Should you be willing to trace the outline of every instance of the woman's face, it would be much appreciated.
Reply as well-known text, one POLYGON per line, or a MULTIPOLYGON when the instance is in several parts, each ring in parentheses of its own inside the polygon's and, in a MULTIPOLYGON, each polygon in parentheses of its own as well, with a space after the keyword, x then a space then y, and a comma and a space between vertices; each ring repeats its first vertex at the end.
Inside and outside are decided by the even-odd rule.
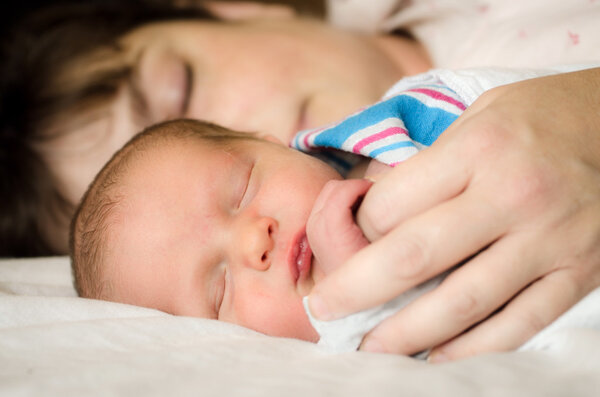
MULTIPOLYGON (((45 155, 61 183, 63 194, 74 203, 78 202, 91 180, 113 153, 143 127, 166 119, 183 117, 207 120, 233 129, 273 135, 284 141, 289 141, 296 131, 334 121, 378 99, 400 76, 398 69, 370 38, 333 29, 322 23, 296 18, 277 18, 235 22, 180 21, 150 24, 134 30, 123 38, 122 43, 128 60, 133 66, 132 78, 124 83, 116 98, 108 106, 103 114, 73 131, 55 139, 46 149, 45 155)), ((64 242, 57 241, 57 249, 66 248, 66 233, 64 242)))
POLYGON ((367 38, 333 30, 318 22, 289 18, 241 23, 217 23, 177 22, 151 25, 137 30, 125 38, 124 42, 131 52, 137 64, 134 82, 148 106, 150 122, 176 117, 192 117, 214 122, 236 130, 273 134, 287 143, 298 129, 315 126, 336 120, 361 107, 378 100, 384 91, 399 77, 395 68, 367 38))

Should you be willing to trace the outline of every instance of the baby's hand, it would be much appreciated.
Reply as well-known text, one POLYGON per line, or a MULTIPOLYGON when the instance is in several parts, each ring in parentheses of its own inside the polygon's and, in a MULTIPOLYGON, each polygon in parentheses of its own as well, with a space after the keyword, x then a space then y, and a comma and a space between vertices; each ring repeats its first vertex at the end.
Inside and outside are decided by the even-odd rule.
POLYGON ((359 250, 369 244, 355 221, 354 215, 363 196, 369 189, 372 183, 363 179, 351 179, 349 180, 332 180, 326 184, 317 199, 307 222, 307 237, 312 250, 319 265, 319 270, 326 275, 343 263, 359 250))

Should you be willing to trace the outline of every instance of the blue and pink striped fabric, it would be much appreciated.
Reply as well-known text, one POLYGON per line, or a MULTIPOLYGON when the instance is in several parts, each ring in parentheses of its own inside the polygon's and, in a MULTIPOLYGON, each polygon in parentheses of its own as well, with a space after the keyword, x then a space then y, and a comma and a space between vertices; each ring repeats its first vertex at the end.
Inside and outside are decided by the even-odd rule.
MULTIPOLYGON (((467 107, 457 93, 438 81, 412 87, 396 93, 373 105, 359 111, 340 122, 320 128, 300 131, 291 143, 291 147, 314 154, 321 148, 339 149, 344 152, 352 153, 375 159, 392 167, 415 154, 420 150, 432 144, 467 107)), ((330 163, 336 163, 336 168, 343 170, 351 165, 347 157, 331 154, 324 159, 330 163)))

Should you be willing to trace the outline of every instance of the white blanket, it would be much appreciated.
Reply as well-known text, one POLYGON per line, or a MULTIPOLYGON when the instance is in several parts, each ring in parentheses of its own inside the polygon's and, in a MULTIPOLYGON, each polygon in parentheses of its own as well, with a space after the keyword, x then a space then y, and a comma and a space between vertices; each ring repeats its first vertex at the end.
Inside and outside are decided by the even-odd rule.
POLYGON ((186 395, 219 396, 399 396, 451 396, 597 396, 600 389, 600 331, 592 325, 600 316, 600 292, 592 293, 579 312, 584 322, 548 332, 544 344, 531 351, 485 355, 449 364, 431 365, 407 357, 361 353, 330 354, 311 343, 289 339, 268 337, 240 327, 211 320, 177 317, 153 310, 118 304, 77 298, 72 287, 68 259, 61 257, 29 260, 0 260, 0 395, 89 396, 99 395, 182 396, 186 395))

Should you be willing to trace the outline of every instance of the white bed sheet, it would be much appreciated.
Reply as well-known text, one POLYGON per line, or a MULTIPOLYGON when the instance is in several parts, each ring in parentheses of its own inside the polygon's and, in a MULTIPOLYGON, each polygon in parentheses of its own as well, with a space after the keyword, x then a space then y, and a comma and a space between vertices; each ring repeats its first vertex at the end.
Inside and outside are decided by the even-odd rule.
POLYGON ((217 396, 430 396, 448 395, 473 396, 600 396, 600 332, 595 326, 594 313, 585 314, 595 307, 600 312, 600 293, 588 297, 588 308, 582 312, 584 321, 549 331, 532 350, 499 354, 489 354, 449 364, 433 365, 400 356, 361 353, 329 354, 310 343, 289 339, 268 337, 240 327, 215 321, 171 316, 158 311, 131 306, 77 298, 73 289, 67 257, 19 260, 0 260, 0 395, 88 396, 103 395, 183 396, 188 395, 217 396))

